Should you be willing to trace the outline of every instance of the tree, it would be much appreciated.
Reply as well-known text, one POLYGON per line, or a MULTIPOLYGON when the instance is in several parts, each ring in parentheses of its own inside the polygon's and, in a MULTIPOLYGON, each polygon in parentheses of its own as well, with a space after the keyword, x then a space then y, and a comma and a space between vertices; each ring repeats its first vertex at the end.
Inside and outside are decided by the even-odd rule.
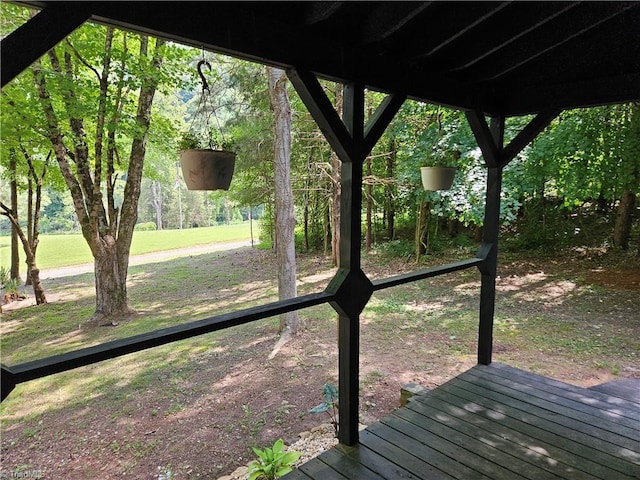
POLYGON ((137 218, 137 209, 153 99, 160 80, 164 41, 159 39, 152 42, 145 36, 138 37, 107 27, 86 25, 63 44, 49 51, 45 59, 38 60, 32 67, 33 77, 46 127, 46 132, 65 182, 71 194, 82 233, 93 255, 95 271, 96 309, 92 320, 98 324, 105 318, 129 314, 126 281, 132 236, 137 218), (118 138, 123 135, 131 138, 122 206, 116 207, 114 189, 118 175, 115 168, 122 160, 118 138), (130 52, 130 43, 138 43, 137 57, 130 52), (135 112, 128 107, 135 103, 135 112), (87 133, 91 127, 93 135, 87 133), (106 203, 103 195, 106 189, 106 203))
MULTIPOLYGON (((291 110, 287 90, 287 79, 284 71, 273 67, 267 67, 270 98, 274 117, 273 127, 274 137, 274 169, 275 191, 275 244, 278 267, 278 288, 280 300, 297 297, 295 248, 294 233, 295 225, 294 202, 290 176, 291 138, 291 110)), ((280 316, 281 344, 297 333, 299 322, 298 312, 294 311, 280 316)))
POLYGON ((622 189, 620 201, 617 212, 613 235, 613 244, 624 250, 628 249, 634 210, 640 185, 640 103, 635 103, 628 106, 623 126, 624 134, 622 141, 622 179, 621 183, 622 189))
POLYGON ((47 157, 39 174, 36 171, 33 160, 24 147, 20 148, 29 166, 28 183, 27 230, 26 235, 18 219, 16 207, 10 208, 0 201, 0 214, 4 215, 11 221, 13 228, 22 243, 26 258, 27 268, 27 285, 32 285, 34 296, 38 305, 47 303, 44 289, 39 276, 39 270, 36 263, 36 255, 38 243, 39 229, 39 223, 41 207, 42 191, 43 180, 46 174, 51 153, 47 157), (35 193, 35 203, 33 198, 35 193))
POLYGON ((11 222, 12 226, 11 231, 11 253, 10 278, 20 279, 20 274, 18 244, 19 240, 19 234, 17 224, 19 225, 18 218, 17 181, 16 177, 17 173, 17 165, 15 149, 10 149, 9 153, 10 157, 9 162, 10 188, 11 206, 10 210, 14 218, 11 222))

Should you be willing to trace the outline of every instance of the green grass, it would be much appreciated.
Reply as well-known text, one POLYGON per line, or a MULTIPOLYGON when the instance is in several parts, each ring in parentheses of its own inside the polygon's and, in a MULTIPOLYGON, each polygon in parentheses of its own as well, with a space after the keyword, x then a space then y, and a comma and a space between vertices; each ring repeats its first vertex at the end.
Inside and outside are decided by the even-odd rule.
MULTIPOLYGON (((248 221, 240 224, 177 230, 147 231, 138 231, 134 232, 131 250, 131 255, 136 255, 160 251, 164 251, 205 244, 250 240, 250 225, 248 221)), ((41 270, 94 262, 88 246, 81 234, 61 234, 59 235, 41 235, 37 253, 37 263, 41 270)), ((10 236, 0 236, 0 264, 8 266, 10 262, 10 236)), ((20 247, 22 270, 24 263, 24 253, 20 247)))

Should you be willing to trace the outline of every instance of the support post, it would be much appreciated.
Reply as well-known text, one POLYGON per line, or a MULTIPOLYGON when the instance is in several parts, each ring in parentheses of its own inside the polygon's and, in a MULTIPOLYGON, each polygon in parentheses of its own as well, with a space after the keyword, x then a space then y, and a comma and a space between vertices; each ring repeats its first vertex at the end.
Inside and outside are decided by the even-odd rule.
POLYGON ((354 445, 358 443, 359 407, 359 353, 360 315, 373 292, 373 285, 361 269, 362 221, 361 223, 363 166, 365 159, 401 106, 406 96, 402 94, 393 94, 383 101, 365 126, 365 86, 356 82, 344 85, 343 115, 342 120, 326 96, 316 77, 310 72, 293 68, 288 72, 289 78, 330 144, 341 160, 341 176, 340 269, 325 290, 336 298, 331 304, 338 314, 339 378, 339 424, 338 437, 341 444, 354 445))
POLYGON ((484 260, 479 266, 481 274, 481 283, 478 346, 478 363, 488 365, 492 362, 493 329, 495 306, 500 205, 500 200, 503 168, 559 114, 559 109, 540 112, 505 148, 504 143, 505 117, 492 118, 489 126, 481 112, 473 111, 466 112, 467 119, 471 127, 477 142, 482 151, 485 162, 488 169, 485 211, 483 235, 483 244, 492 246, 484 260))
POLYGON ((504 137, 505 117, 491 119, 489 130, 490 138, 485 138, 485 142, 492 145, 491 150, 495 155, 490 154, 489 158, 485 158, 488 167, 485 211, 483 235, 483 243, 492 245, 491 249, 479 268, 481 273, 481 284, 478 341, 478 364, 489 365, 492 360, 493 338, 493 325, 495 306, 497 263, 499 228, 500 200, 502 177, 502 160, 504 137))

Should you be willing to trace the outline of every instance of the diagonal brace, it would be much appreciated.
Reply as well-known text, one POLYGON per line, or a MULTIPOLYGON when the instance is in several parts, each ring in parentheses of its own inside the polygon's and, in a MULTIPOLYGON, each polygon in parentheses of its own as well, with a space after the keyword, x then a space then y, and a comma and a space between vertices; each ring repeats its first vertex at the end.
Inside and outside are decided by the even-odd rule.
POLYGON ((504 167, 549 125, 552 120, 558 116, 561 110, 552 109, 541 112, 528 123, 512 140, 506 147, 496 142, 489 126, 483 114, 477 111, 470 111, 466 112, 466 116, 479 146, 482 151, 487 167, 504 167))
POLYGON ((286 74, 301 98, 320 129, 327 139, 332 148, 344 163, 351 161, 354 153, 351 149, 352 145, 352 137, 314 74, 308 70, 298 69, 289 69, 286 74))
MULTIPOLYGON (((373 148, 397 113, 406 98, 405 94, 391 94, 383 100, 365 126, 361 140, 357 133, 362 132, 361 125, 350 125, 350 129, 342 120, 324 91, 317 78, 313 73, 306 70, 293 68, 287 71, 288 77, 331 146, 343 162, 363 161, 373 148)), ((356 121, 361 118, 364 112, 350 112, 350 119, 356 121)), ((352 92, 355 96, 358 92, 352 92)))
POLYGON ((1 67, 1 82, 2 88, 14 78, 81 25, 90 17, 90 13, 83 4, 74 4, 71 8, 65 1, 62 5, 50 4, 28 21, 2 40, 0 46, 2 58, 1 67))

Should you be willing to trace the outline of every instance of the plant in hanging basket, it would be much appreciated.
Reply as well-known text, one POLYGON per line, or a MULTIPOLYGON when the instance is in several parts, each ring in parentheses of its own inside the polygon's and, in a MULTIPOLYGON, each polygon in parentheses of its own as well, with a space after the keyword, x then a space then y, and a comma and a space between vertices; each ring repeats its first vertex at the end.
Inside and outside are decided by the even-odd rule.
POLYGON ((423 187, 426 190, 449 190, 452 186, 456 171, 456 167, 433 166, 431 167, 421 167, 421 175, 423 187))
MULTIPOLYGON (((231 182, 234 171, 236 154, 223 149, 201 148, 202 144, 195 135, 187 131, 182 137, 179 144, 180 154, 180 161, 184 180, 189 190, 228 190, 231 182)), ((225 141, 219 143, 224 146, 225 141)), ((208 142, 212 145, 213 141, 208 142)))
POLYGON ((449 190, 452 186, 456 171, 456 167, 457 161, 460 157, 460 152, 457 150, 443 150, 434 148, 433 154, 427 156, 427 166, 421 167, 421 177, 424 190, 449 190))

